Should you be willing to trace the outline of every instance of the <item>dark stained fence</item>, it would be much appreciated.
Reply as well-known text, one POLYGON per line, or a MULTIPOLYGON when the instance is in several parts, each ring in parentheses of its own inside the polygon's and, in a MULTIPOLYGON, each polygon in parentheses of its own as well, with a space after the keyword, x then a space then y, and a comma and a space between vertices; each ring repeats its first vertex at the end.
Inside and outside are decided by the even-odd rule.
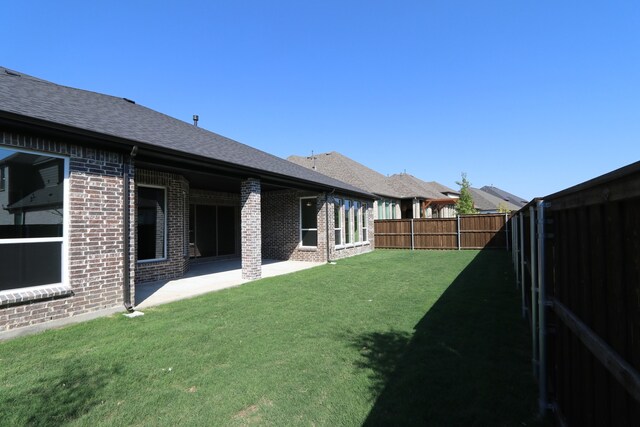
POLYGON ((640 426, 640 162, 555 194, 536 200, 513 217, 509 229, 518 233, 513 236, 514 262, 523 299, 523 314, 531 323, 534 368, 540 387, 541 412, 553 408, 562 421, 570 426, 640 426))
POLYGON ((480 215, 468 215, 455 218, 421 219, 375 220, 375 242, 376 248, 396 249, 482 249, 487 248, 506 249, 509 242, 506 224, 508 216, 504 214, 484 214, 480 215))

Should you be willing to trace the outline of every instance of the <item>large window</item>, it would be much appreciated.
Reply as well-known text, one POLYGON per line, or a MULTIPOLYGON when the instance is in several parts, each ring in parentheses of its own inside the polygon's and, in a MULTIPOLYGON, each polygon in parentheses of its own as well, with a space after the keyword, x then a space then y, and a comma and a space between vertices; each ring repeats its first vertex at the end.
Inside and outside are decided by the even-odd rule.
POLYGON ((368 239, 367 230, 368 230, 367 209, 368 206, 367 203, 363 203, 362 206, 362 241, 367 243, 368 239))
POLYGON ((137 229, 137 249, 138 261, 149 261, 166 259, 166 189, 161 187, 155 187, 139 186, 137 190, 137 216, 138 220, 137 229))
POLYGON ((306 247, 317 247, 317 202, 315 197, 310 198, 300 198, 300 225, 301 223, 300 234, 301 246, 306 247))
POLYGON ((61 284, 64 280, 63 276, 64 216, 65 180, 67 176, 67 160, 52 156, 0 148, 0 202, 0 291, 53 284, 61 284))
POLYGON ((354 239, 353 239, 355 243, 361 242, 360 225, 361 216, 360 215, 360 202, 356 201, 354 201, 353 206, 353 215, 354 239))
POLYGON ((345 244, 350 244, 353 242, 352 237, 352 232, 351 223, 352 225, 351 216, 351 200, 344 200, 344 228, 345 244))
POLYGON ((335 241, 335 246, 343 246, 343 240, 343 209, 342 200, 336 199, 334 203, 334 213, 335 221, 334 219, 335 241))

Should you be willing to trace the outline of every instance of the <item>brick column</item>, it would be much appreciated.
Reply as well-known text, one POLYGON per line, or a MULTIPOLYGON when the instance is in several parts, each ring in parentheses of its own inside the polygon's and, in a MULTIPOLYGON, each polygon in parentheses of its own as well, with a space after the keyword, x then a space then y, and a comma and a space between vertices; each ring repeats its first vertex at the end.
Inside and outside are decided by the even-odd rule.
POLYGON ((261 184, 259 179, 251 178, 241 181, 241 242, 242 264, 242 278, 250 280, 261 278, 261 242, 262 238, 261 234, 261 184))

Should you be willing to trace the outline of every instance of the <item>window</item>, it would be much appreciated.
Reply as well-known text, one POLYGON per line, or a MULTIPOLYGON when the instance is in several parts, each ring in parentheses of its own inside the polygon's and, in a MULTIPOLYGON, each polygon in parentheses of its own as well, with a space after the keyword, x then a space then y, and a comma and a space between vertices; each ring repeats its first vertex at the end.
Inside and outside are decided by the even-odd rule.
POLYGON ((391 203, 389 200, 385 200, 385 219, 390 219, 392 218, 391 213, 391 203))
POLYGON ((396 219, 396 206, 397 206, 395 202, 390 202, 391 208, 391 217, 392 219, 396 219))
POLYGON ((385 218, 384 213, 384 202, 382 199, 377 201, 377 205, 378 219, 383 219, 385 218))
POLYGON ((68 173, 68 161, 62 158, 38 153, 29 153, 10 149, 0 148, 0 185, 4 191, 0 192, 0 291, 63 283, 65 236, 64 226, 65 212, 65 184, 68 173))
POLYGON ((150 261, 166 259, 166 189, 162 187, 139 186, 137 190, 137 217, 138 221, 137 228, 137 249, 138 261, 150 261))
POLYGON ((367 214, 367 210, 368 206, 367 203, 363 203, 362 206, 362 239, 363 243, 368 241, 367 231, 368 227, 367 214))
POLYGON ((361 242, 360 225, 361 216, 360 213, 360 202, 356 201, 354 201, 353 206, 353 213, 354 235, 354 239, 353 239, 355 243, 361 242))
POLYGON ((342 202, 339 198, 334 201, 334 215, 335 219, 334 223, 335 237, 335 246, 339 246, 343 245, 343 229, 342 225, 343 215, 343 209, 342 202))
POLYGON ((302 247, 317 247, 317 202, 315 197, 309 198, 301 198, 300 201, 301 236, 300 238, 302 247))
POLYGON ((353 240, 351 225, 352 224, 351 219, 351 200, 344 200, 344 226, 345 244, 352 244, 353 240))

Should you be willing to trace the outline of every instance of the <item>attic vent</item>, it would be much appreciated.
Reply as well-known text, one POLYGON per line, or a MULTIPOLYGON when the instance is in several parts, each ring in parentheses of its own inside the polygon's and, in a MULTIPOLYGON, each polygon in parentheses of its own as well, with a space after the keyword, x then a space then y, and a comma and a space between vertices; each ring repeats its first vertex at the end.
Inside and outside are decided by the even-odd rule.
POLYGON ((127 98, 123 98, 123 100, 132 104, 136 104, 135 101, 131 100, 127 98))
POLYGON ((4 70, 6 74, 13 76, 21 77, 21 75, 12 71, 6 69, 4 70))

